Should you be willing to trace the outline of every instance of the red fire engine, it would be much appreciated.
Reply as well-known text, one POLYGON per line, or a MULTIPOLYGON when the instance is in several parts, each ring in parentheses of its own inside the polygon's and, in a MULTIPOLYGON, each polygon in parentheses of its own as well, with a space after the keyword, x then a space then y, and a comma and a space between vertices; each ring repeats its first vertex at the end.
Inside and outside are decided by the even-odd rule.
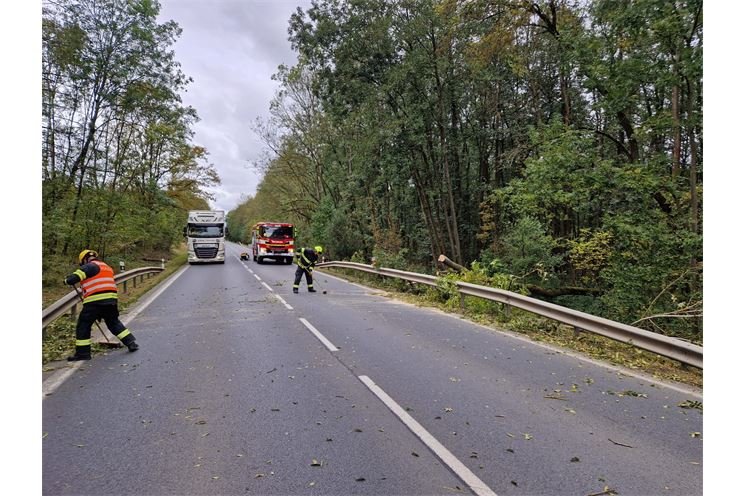
POLYGON ((292 263, 294 255, 294 225, 289 223, 269 222, 258 222, 253 226, 252 233, 252 252, 253 260, 261 264, 266 259, 270 259, 287 264, 292 263))

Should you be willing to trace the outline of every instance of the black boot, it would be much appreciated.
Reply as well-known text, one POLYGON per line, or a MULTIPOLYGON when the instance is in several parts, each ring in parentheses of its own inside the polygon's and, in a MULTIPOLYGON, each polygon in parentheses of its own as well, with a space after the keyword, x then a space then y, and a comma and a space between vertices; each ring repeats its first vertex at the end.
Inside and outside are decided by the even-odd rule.
POLYGON ((74 361, 91 360, 91 356, 90 354, 86 355, 75 353, 75 354, 68 357, 67 356, 67 361, 74 361))
POLYGON ((139 347, 133 335, 129 334, 122 339, 122 343, 128 348, 129 352, 133 352, 138 350, 140 348, 139 347))
POLYGON ((313 288, 309 288, 308 291, 312 293, 316 292, 317 291, 313 288))
POLYGON ((88 343, 87 345, 76 345, 74 355, 68 357, 67 360, 72 361, 91 360, 91 347, 88 343))
POLYGON ((298 294, 299 291, 298 288, 293 288, 293 292, 294 294, 298 294))

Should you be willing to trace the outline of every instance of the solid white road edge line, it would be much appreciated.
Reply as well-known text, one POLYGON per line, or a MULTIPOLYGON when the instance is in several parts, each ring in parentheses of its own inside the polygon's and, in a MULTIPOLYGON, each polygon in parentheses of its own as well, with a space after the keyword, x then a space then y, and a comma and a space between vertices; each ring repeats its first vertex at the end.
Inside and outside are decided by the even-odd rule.
POLYGON ((158 297, 179 277, 191 266, 187 265, 180 269, 169 278, 169 280, 165 281, 162 286, 153 293, 149 295, 131 312, 123 315, 121 320, 124 325, 127 325, 131 321, 141 312, 146 308, 158 297))
POLYGON ((328 349, 333 352, 338 351, 340 350, 334 345, 313 326, 304 318, 298 318, 328 349))
MULTIPOLYGON (((126 326, 142 311, 148 306, 179 277, 191 266, 186 265, 172 275, 153 293, 147 297, 130 313, 121 316, 122 323, 126 326)), ((77 361, 72 363, 64 369, 54 373, 42 383, 42 399, 51 394, 74 372, 81 367, 84 361, 77 361)))
POLYGON ((496 496, 496 494, 469 469, 461 462, 457 458, 401 407, 383 390, 367 376, 358 376, 359 380, 365 384, 368 388, 374 394, 426 445, 467 485, 479 496, 496 496))
POLYGON ((42 383, 42 399, 51 394, 75 372, 80 368, 84 361, 73 362, 64 369, 56 372, 42 383))

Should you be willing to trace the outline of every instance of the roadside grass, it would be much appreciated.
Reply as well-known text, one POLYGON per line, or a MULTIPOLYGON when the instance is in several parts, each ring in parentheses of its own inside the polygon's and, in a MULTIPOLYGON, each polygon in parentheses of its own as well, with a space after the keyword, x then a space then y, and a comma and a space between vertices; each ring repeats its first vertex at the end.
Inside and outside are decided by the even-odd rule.
MULTIPOLYGON (((50 324, 45 330, 42 340, 42 365, 45 366, 51 362, 61 360, 74 353, 75 347, 75 331, 77 316, 64 315, 50 324)), ((119 309, 121 313, 135 303, 147 292, 169 276, 186 263, 187 257, 185 247, 180 247, 172 251, 170 259, 166 262, 164 271, 137 283, 136 288, 129 280, 125 292, 122 285, 119 286, 119 309)), ((42 288, 42 298, 43 308, 53 303, 70 292, 70 287, 63 284, 63 278, 75 270, 76 265, 66 272, 68 264, 60 264, 59 274, 54 274, 48 279, 59 282, 42 288)), ((160 266, 160 263, 140 261, 127 266, 127 270, 148 266, 160 266)), ((92 353, 103 352, 105 348, 94 343, 92 347, 92 353)), ((106 326, 102 321, 99 325, 106 326)), ((136 330, 132 331, 136 336, 136 330)), ((112 264, 108 259, 107 263, 112 264)), ((78 306, 77 311, 81 310, 78 306)))
POLYGON ((573 327, 515 308, 508 309, 502 304, 470 296, 464 297, 464 305, 461 309, 459 297, 454 298, 441 289, 347 269, 335 268, 323 268, 348 280, 386 291, 388 295, 414 305, 432 307, 450 313, 455 313, 467 319, 498 331, 507 331, 544 343, 615 365, 644 373, 660 380, 676 382, 703 388, 703 371, 627 344, 584 331, 576 332, 573 327))

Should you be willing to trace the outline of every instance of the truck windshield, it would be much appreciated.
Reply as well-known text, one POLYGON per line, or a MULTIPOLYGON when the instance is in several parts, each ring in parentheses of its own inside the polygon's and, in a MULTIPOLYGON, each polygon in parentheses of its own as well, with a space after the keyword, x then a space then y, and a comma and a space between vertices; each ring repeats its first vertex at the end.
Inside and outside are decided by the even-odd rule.
POLYGON ((222 237, 224 235, 223 230, 223 224, 215 224, 211 225, 205 224, 202 225, 188 224, 187 234, 189 237, 206 238, 222 237))
POLYGON ((259 229, 259 236, 264 237, 278 239, 285 239, 292 238, 293 234, 293 228, 286 226, 261 226, 259 229))

